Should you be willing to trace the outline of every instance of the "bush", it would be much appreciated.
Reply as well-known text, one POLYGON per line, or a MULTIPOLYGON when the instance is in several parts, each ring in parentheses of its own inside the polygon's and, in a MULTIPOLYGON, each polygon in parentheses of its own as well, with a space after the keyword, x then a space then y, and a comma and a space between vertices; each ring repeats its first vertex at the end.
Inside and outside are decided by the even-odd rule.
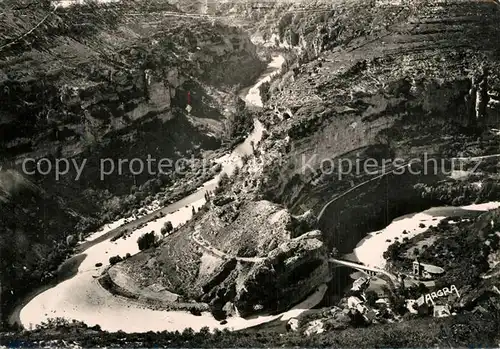
POLYGON ((173 226, 171 221, 166 221, 162 229, 161 230, 161 234, 164 235, 169 233, 173 230, 173 226))
POLYGON ((122 258, 118 255, 114 256, 113 256, 109 258, 109 261, 110 265, 114 265, 119 262, 122 261, 122 258))
POLYGON ((147 233, 138 238, 137 242, 138 244, 139 250, 145 250, 150 248, 154 246, 156 239, 154 232, 153 231, 149 233, 147 233))

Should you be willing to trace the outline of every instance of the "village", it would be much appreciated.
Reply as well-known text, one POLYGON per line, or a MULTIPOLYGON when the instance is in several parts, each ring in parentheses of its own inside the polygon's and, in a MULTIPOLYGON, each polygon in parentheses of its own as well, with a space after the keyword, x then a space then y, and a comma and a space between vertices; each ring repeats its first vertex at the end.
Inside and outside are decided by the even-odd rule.
MULTIPOLYGON (((476 279, 478 283, 483 277, 479 269, 472 267, 465 261, 478 255, 474 250, 482 248, 489 252, 492 246, 496 246, 499 236, 496 220, 492 219, 487 224, 483 224, 484 236, 469 236, 470 218, 456 216, 443 219, 437 223, 430 217, 432 224, 426 225, 419 223, 420 232, 411 234, 407 231, 395 229, 392 241, 387 238, 382 263, 378 261, 379 272, 375 274, 367 270, 375 268, 369 266, 371 260, 365 259, 354 275, 355 280, 350 290, 346 291, 347 306, 350 310, 360 313, 366 323, 380 323, 397 321, 414 317, 432 317, 439 318, 453 316, 464 312, 463 304, 468 302, 469 295, 462 295, 464 285, 476 279), (441 266, 429 263, 433 261, 441 266)), ((469 310, 483 312, 482 307, 474 307, 469 310)), ((381 240, 386 238, 376 233, 373 235, 381 240)), ((493 292, 500 294, 498 288, 494 287, 493 292)))
POLYGON ((375 323, 399 321, 406 314, 412 314, 416 316, 431 316, 439 318, 456 315, 450 305, 454 301, 460 297, 457 287, 453 285, 436 290, 436 279, 445 273, 444 268, 414 260, 413 265, 413 273, 399 273, 397 282, 387 277, 378 275, 374 276, 365 275, 358 278, 354 281, 347 298, 347 305, 350 310, 359 312, 363 317, 366 323, 375 323))

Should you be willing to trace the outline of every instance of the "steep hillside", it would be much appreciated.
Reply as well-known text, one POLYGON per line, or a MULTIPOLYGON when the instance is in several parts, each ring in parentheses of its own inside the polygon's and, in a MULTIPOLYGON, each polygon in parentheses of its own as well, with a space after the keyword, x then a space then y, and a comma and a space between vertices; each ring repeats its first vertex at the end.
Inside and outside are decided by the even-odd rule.
POLYGON ((49 2, 29 1, 20 2, 8 1, 1 4, 0 43, 0 99, 5 102, 0 106, 0 184, 3 190, 0 197, 0 221, 2 261, 2 302, 9 303, 22 292, 46 280, 38 274, 53 270, 71 249, 65 240, 69 234, 78 240, 79 234, 143 206, 150 195, 160 192, 155 199, 167 202, 172 199, 171 194, 163 191, 169 186, 182 180, 171 173, 162 174, 157 168, 138 172, 127 164, 106 177, 101 177, 101 160, 109 158, 118 166, 118 159, 140 159, 144 165, 149 157, 157 160, 199 157, 203 150, 216 149, 245 133, 252 123, 236 94, 239 88, 253 81, 265 67, 248 36, 236 28, 206 21, 178 16, 180 10, 163 2, 139 2, 129 1, 99 5, 91 2, 80 6, 55 8, 49 2), (66 172, 57 178, 55 164, 59 159, 66 159, 71 166, 59 169, 66 172), (21 194, 11 190, 12 177, 24 187, 21 194), (46 159, 43 166, 52 166, 52 170, 34 164, 41 159, 46 159), (189 114, 185 109, 190 98, 192 110, 189 114))
MULTIPOLYGON (((262 200, 285 206, 284 216, 312 210, 318 215, 321 235, 314 235, 326 251, 333 248, 342 253, 348 253, 367 232, 384 226, 399 215, 443 204, 462 204, 499 199, 496 157, 476 165, 473 160, 452 161, 453 157, 472 157, 498 154, 499 136, 490 128, 498 126, 500 85, 498 60, 500 56, 499 33, 500 8, 495 2, 477 1, 434 2, 417 0, 408 2, 347 1, 330 4, 328 11, 299 11, 296 4, 280 4, 265 13, 278 20, 264 30, 270 35, 277 33, 277 43, 290 49, 297 58, 279 78, 262 90, 269 101, 259 117, 268 130, 253 155, 234 177, 231 186, 223 185, 203 219, 205 223, 195 227, 194 223, 178 231, 170 244, 164 243, 156 253, 169 255, 163 259, 161 274, 169 280, 172 289, 194 299, 199 297, 191 288, 202 269, 200 249, 190 236, 196 230, 206 244, 231 256, 270 257, 273 253, 272 230, 267 229, 260 216, 247 215, 240 221, 241 210, 259 206, 262 200), (228 203, 224 196, 238 196, 239 204, 228 203), (465 172, 466 176, 458 180, 451 174, 458 170, 465 172), (191 262, 182 266, 167 261, 186 259, 191 262), (220 209, 215 202, 237 208, 220 209), (258 233, 248 229, 254 226, 262 227, 258 233), (175 282, 169 276, 181 268, 183 272, 175 273, 175 282), (280 11, 286 5, 289 12, 280 11), (269 244, 267 251, 260 247, 269 244)), ((220 266, 224 275, 213 282, 222 285, 221 293, 207 295, 202 301, 212 302, 218 298, 235 301, 239 310, 247 314, 246 304, 238 303, 238 292, 228 288, 227 279, 238 263, 233 259, 220 266)), ((282 242, 290 243, 307 230, 292 236, 279 229, 282 242)), ((227 3, 227 11, 254 5, 227 3)), ((326 273, 315 279, 314 286, 329 279, 326 273)), ((254 290, 257 299, 266 303, 267 297, 254 290)), ((286 279, 287 289, 301 281, 286 279)), ((266 276, 256 282, 269 288, 266 276)), ((137 274, 138 267, 130 269, 130 275, 137 274)), ((148 277, 142 281, 149 286, 148 277)))
MULTIPOLYGON (((320 211, 325 203, 354 186, 382 173, 384 158, 386 171, 405 164, 412 158, 420 158, 420 172, 416 175, 406 171, 370 182, 328 206, 322 218, 321 227, 326 236, 340 238, 354 234, 358 240, 359 232, 386 224, 397 215, 437 203, 453 203, 451 195, 422 195, 416 184, 435 186, 439 183, 442 192, 454 186, 462 186, 462 197, 468 182, 496 180, 495 159, 483 162, 472 178, 454 182, 450 177, 450 169, 472 170, 472 163, 451 162, 451 157, 484 155, 498 153, 498 137, 490 132, 488 128, 497 127, 500 115, 499 100, 500 91, 498 58, 500 53, 498 44, 500 9, 494 2, 484 1, 429 2, 415 1, 385 5, 377 1, 367 3, 339 4, 327 18, 322 14, 291 14, 292 20, 285 28, 298 34, 298 41, 287 43, 302 47, 302 59, 309 63, 294 66, 269 88, 270 106, 261 119, 268 126, 271 136, 262 146, 266 151, 263 182, 259 188, 266 198, 280 202, 299 212, 302 206, 320 211), (425 172, 424 154, 430 159, 437 158, 437 168, 425 172), (286 141, 278 147, 272 144, 278 139, 286 141), (298 16, 306 16, 307 20, 292 21, 298 16), (366 218, 361 221, 353 219, 361 214, 366 218), (349 172, 347 162, 349 158, 353 169, 349 172), (371 160, 367 172, 363 167, 371 160), (338 165, 345 160, 343 169, 338 165), (307 30, 304 23, 311 23, 307 30)), ((490 186, 488 194, 478 187, 467 194, 460 203, 498 198, 498 191, 490 186)))
POLYGON ((234 314, 236 309, 243 316, 261 312, 280 312, 300 301, 325 281, 329 273, 326 250, 318 232, 313 230, 314 226, 309 225, 304 217, 292 217, 283 208, 266 201, 244 203, 232 197, 217 197, 195 216, 193 220, 162 240, 159 247, 137 255, 111 268, 108 273, 114 282, 131 293, 143 295, 150 299, 164 300, 163 292, 151 293, 153 286, 181 295, 183 299, 207 303, 215 316, 223 318, 234 314), (126 274, 130 279, 125 283, 119 281, 126 274))
MULTIPOLYGON (((264 2, 216 1, 205 9, 202 1, 175 2, 180 11, 206 13, 243 26, 257 41, 284 50, 287 64, 276 80, 261 87, 265 108, 256 114, 266 129, 251 156, 244 156, 243 167, 224 180, 193 219, 147 249, 112 266, 100 278, 101 285, 115 293, 163 309, 190 309, 194 316, 209 308, 216 318, 282 312, 311 294, 319 285, 342 278, 331 255, 349 253, 368 232, 385 226, 398 216, 437 205, 463 205, 500 199, 498 160, 500 152, 500 6, 496 0, 341 1, 306 4, 294 1, 264 2)), ((250 81, 262 67, 253 45, 242 31, 192 17, 188 27, 183 19, 168 21, 176 10, 169 7, 138 21, 125 5, 116 18, 81 43, 91 59, 85 64, 72 67, 53 82, 43 82, 56 92, 37 95, 39 79, 4 80, 5 90, 25 91, 24 100, 13 99, 15 108, 6 109, 3 124, 10 135, 3 144, 13 163, 34 152, 41 156, 60 141, 62 128, 73 131, 57 152, 95 158, 113 156, 140 156, 145 153, 176 157, 193 149, 215 148, 221 144, 223 118, 248 124, 249 116, 234 97, 235 84, 250 81), (78 74, 97 63, 110 72, 82 85, 78 74), (42 97, 52 109, 69 117, 53 120, 50 110, 33 108, 42 97), (193 110, 190 116, 184 112, 188 90, 193 98, 193 110), (241 112, 241 118, 221 112, 226 105, 241 112), (72 119, 76 116, 87 122, 85 128, 72 119), (35 145, 25 139, 40 135, 35 145), (95 54, 93 43, 105 49, 95 54), (30 121, 23 126, 16 114, 30 121)), ((352 329, 312 337, 311 342, 319 345, 360 346, 360 338, 371 346, 456 345, 477 345, 483 334, 489 346, 498 341, 499 279, 498 212, 489 212, 472 222, 428 230, 437 238, 424 252, 423 260, 446 266, 448 273, 436 286, 453 283, 467 292, 457 306, 458 316, 439 320, 413 319, 404 302, 416 288, 399 287, 399 273, 378 280, 387 290, 390 320, 368 329, 352 329)), ((23 217, 44 199, 50 209, 60 213, 67 227, 41 221, 46 229, 67 233, 73 218, 89 209, 86 201, 104 204, 107 215, 119 214, 122 207, 107 210, 114 195, 130 193, 133 208, 145 204, 144 196, 131 189, 137 177, 109 177, 108 181, 95 182, 95 164, 74 189, 39 177, 28 182, 12 172, 0 179, 4 193, 0 200, 10 203, 15 188, 20 188, 18 206, 9 209, 23 217), (40 187, 59 194, 57 198, 45 196, 40 187), (75 196, 86 186, 92 189, 75 196)), ((14 237, 20 223, 16 215, 3 242, 4 250, 13 239, 17 247, 33 248, 24 236, 14 237)), ((341 326, 364 326, 369 323, 358 319, 362 311, 350 309, 341 326)), ((180 179, 172 175, 147 184, 161 188, 180 179)), ((24 271, 19 259, 12 277, 24 281, 31 266, 24 271)), ((335 329, 339 309, 327 304, 325 309, 335 329)), ((53 63, 45 51, 23 48, 24 54, 40 54, 53 63)), ((9 256, 37 263, 37 258, 9 252, 9 256)), ((30 219, 20 227, 35 230, 39 220, 30 219)), ((302 346, 306 340, 302 334, 289 336, 302 346)), ((181 335, 185 343, 195 337, 187 331, 181 335)), ((11 57, 13 70, 25 64, 11 57)), ((280 346, 286 337, 273 334, 280 346)), ((77 39, 67 34, 64 41, 77 39)), ((97 11, 113 9, 112 4, 97 11)))

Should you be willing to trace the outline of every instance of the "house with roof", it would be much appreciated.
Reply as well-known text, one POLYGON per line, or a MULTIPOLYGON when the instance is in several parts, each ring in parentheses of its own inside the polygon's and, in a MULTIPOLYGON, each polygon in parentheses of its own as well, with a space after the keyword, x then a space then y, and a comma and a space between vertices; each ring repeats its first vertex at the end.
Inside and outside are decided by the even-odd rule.
POLYGON ((433 311, 433 316, 436 317, 440 318, 443 317, 447 317, 451 315, 451 313, 449 305, 445 304, 447 305, 435 305, 433 311))
POLYGON ((369 287, 370 283, 370 279, 365 277, 360 277, 354 281, 351 290, 356 291, 364 291, 369 287))
POLYGON ((355 296, 352 296, 348 298, 348 306, 350 309, 357 310, 363 316, 366 321, 371 322, 376 318, 376 314, 371 308, 367 307, 361 299, 355 296))
POLYGON ((348 306, 350 309, 354 309, 358 310, 362 309, 362 307, 363 301, 359 298, 355 296, 352 296, 348 298, 348 306))

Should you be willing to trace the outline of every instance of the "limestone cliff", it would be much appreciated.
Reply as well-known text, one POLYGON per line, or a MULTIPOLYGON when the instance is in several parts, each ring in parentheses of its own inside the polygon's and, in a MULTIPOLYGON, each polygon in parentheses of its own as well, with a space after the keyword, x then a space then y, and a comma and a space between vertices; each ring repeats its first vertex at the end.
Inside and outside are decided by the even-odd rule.
POLYGON ((253 313, 260 307, 265 310, 271 310, 277 312, 286 310, 292 305, 304 299, 320 285, 327 281, 330 273, 326 256, 326 246, 322 243, 321 233, 317 231, 306 234, 285 242, 269 253, 265 260, 254 265, 236 288, 236 296, 234 302, 241 315, 248 315, 253 313))
POLYGON ((172 184, 174 177, 161 175, 157 169, 134 175, 127 165, 102 180, 99 173, 101 159, 141 159, 145 164, 146 158, 175 160, 181 157, 198 156, 202 150, 218 149, 228 137, 226 130, 232 104, 241 103, 235 96, 239 84, 246 85, 260 75, 265 63, 261 62, 249 37, 238 29, 200 19, 185 19, 176 8, 164 2, 89 4, 65 8, 55 8, 47 1, 27 1, 22 3, 7 1, 1 4, 2 20, 0 27, 0 185, 0 209, 1 255, 9 257, 2 266, 2 296, 6 303, 43 281, 38 269, 54 270, 70 250, 65 237, 94 228, 102 221, 113 219, 136 206, 142 206, 146 197, 172 184), (55 168, 43 175, 32 162, 23 170, 23 162, 26 158, 36 160, 47 158, 54 167, 55 159, 64 158, 79 164, 86 162, 80 177, 73 165, 61 178, 55 178, 55 168), (21 193, 11 192, 11 178, 18 178, 23 187, 21 193), (191 96, 191 114, 185 111, 189 92, 191 96), (12 246, 28 255, 8 252, 12 246))
POLYGON ((111 268, 110 275, 115 279, 116 270, 127 270, 126 274, 141 288, 146 289, 154 282, 177 294, 209 304, 212 312, 215 316, 224 317, 231 314, 231 309, 234 305, 241 316, 245 316, 261 312, 277 312, 282 311, 297 303, 329 279, 329 271, 326 248, 322 240, 321 231, 312 231, 310 226, 305 229, 309 232, 296 236, 296 226, 306 227, 306 221, 300 217, 294 218, 283 208, 266 201, 250 201, 242 204, 231 202, 219 206, 214 203, 209 204, 190 222, 171 235, 164 238, 159 248, 154 251, 144 252, 111 268), (150 268, 143 265, 144 260, 155 260, 155 266, 150 268), (293 220, 305 224, 292 224, 293 220))
MULTIPOLYGON (((491 134, 489 128, 497 128, 500 114, 498 99, 500 89, 498 57, 500 48, 498 44, 500 9, 496 3, 487 1, 430 2, 426 1, 392 2, 371 1, 367 3, 345 1, 330 6, 330 12, 312 13, 290 12, 282 27, 284 32, 295 33, 297 37, 291 41, 284 36, 281 41, 296 49, 299 60, 270 87, 268 108, 261 118, 268 128, 270 136, 262 145, 262 170, 259 187, 264 198, 285 204, 295 212, 312 209, 319 213, 324 204, 369 179, 375 179, 344 196, 326 208, 320 226, 328 241, 336 240, 343 250, 348 251, 364 232, 383 226, 398 215, 435 204, 451 203, 453 195, 423 195, 416 187, 446 182, 466 190, 463 182, 453 182, 445 168, 450 170, 450 157, 498 154, 498 137, 491 134), (375 180, 384 170, 381 164, 387 159, 386 171, 401 165, 413 158, 422 158, 424 153, 445 163, 442 168, 417 175, 406 172, 402 175, 390 175, 375 180), (342 159, 354 166, 351 170, 339 167, 342 159), (366 172, 364 163, 374 160, 377 164, 366 172)), ((483 181, 494 181, 497 177, 491 165, 484 165, 476 174, 483 181)), ((470 202, 495 196, 474 190, 463 195, 470 202)))

